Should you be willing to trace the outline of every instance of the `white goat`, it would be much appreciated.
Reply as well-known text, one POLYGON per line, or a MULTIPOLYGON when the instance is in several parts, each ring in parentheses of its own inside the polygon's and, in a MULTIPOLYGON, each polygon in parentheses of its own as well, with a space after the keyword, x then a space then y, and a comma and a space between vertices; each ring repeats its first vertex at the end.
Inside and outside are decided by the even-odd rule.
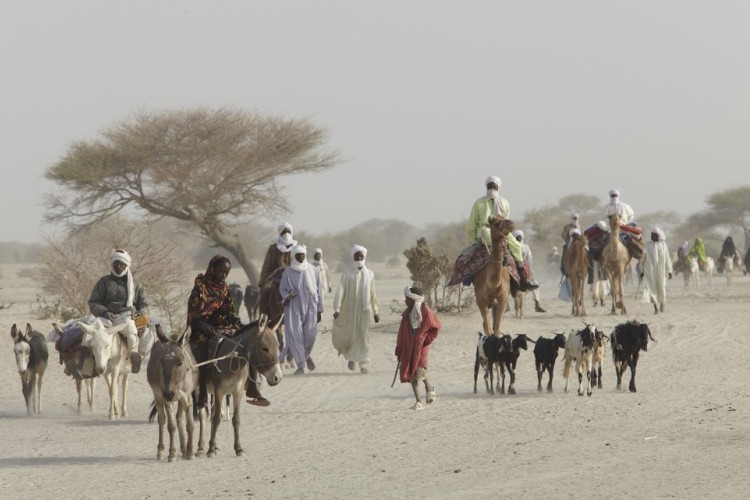
POLYGON ((584 372, 586 374, 587 382, 587 389, 586 394, 590 397, 592 393, 591 380, 591 371, 596 329, 593 325, 588 325, 583 330, 570 332, 567 337, 564 354, 564 368, 563 375, 566 379, 565 392, 569 392, 570 373, 573 361, 575 361, 578 374, 579 385, 578 394, 580 396, 584 395, 582 381, 584 372))

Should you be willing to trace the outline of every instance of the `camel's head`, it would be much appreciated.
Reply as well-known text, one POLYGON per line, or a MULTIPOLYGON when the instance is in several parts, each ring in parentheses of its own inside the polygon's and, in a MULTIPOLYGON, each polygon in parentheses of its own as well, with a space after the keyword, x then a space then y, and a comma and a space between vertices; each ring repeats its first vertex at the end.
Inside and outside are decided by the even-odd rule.
POLYGON ((621 221, 620 215, 617 213, 613 213, 608 216, 610 228, 611 230, 620 227, 621 221))
POLYGON ((516 228, 512 220, 506 219, 500 215, 496 215, 488 218, 488 223, 490 230, 492 241, 500 241, 506 237, 511 232, 516 228))

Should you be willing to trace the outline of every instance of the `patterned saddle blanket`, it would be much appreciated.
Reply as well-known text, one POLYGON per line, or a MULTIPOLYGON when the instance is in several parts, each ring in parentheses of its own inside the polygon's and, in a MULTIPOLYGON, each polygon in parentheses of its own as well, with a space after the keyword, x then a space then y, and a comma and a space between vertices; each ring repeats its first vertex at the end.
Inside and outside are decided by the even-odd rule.
MULTIPOLYGON (((472 277, 486 266, 491 260, 491 256, 486 246, 477 242, 464 249, 455 261, 453 273, 446 286, 451 286, 459 284, 472 277)), ((504 261, 504 265, 508 271, 512 280, 519 284, 520 278, 515 263, 510 257, 506 248, 504 261)), ((531 279, 532 275, 528 262, 524 261, 524 267, 528 278, 531 279)))

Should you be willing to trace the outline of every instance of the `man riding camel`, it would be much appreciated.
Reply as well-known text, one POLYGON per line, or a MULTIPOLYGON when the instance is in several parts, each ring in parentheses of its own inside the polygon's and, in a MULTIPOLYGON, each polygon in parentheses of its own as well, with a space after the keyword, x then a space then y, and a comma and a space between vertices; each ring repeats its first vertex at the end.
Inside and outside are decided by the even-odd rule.
MULTIPOLYGON (((500 178, 496 176, 490 176, 484 181, 488 193, 475 201, 470 214, 467 229, 467 235, 470 243, 480 242, 490 249, 492 245, 488 220, 491 216, 500 215, 506 219, 510 218, 510 206, 507 200, 499 196, 499 191, 502 184, 500 178)), ((539 285, 529 280, 524 269, 521 244, 509 233, 506 238, 508 249, 516 264, 520 280, 520 290, 524 292, 536 289, 539 285)))

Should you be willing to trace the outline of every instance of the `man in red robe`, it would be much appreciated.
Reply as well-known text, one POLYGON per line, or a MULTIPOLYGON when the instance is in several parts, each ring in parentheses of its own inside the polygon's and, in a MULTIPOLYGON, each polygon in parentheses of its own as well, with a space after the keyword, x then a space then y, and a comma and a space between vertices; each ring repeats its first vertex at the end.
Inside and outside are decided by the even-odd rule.
POLYGON ((410 382, 416 398, 416 402, 412 409, 423 409, 419 394, 418 385, 420 381, 424 382, 426 394, 426 403, 432 403, 435 398, 435 388, 429 383, 427 371, 429 351, 429 347, 438 335, 441 325, 437 315, 424 302, 424 297, 421 290, 416 287, 408 287, 404 289, 406 309, 403 313, 398 333, 395 354, 399 361, 400 379, 402 383, 410 382))

